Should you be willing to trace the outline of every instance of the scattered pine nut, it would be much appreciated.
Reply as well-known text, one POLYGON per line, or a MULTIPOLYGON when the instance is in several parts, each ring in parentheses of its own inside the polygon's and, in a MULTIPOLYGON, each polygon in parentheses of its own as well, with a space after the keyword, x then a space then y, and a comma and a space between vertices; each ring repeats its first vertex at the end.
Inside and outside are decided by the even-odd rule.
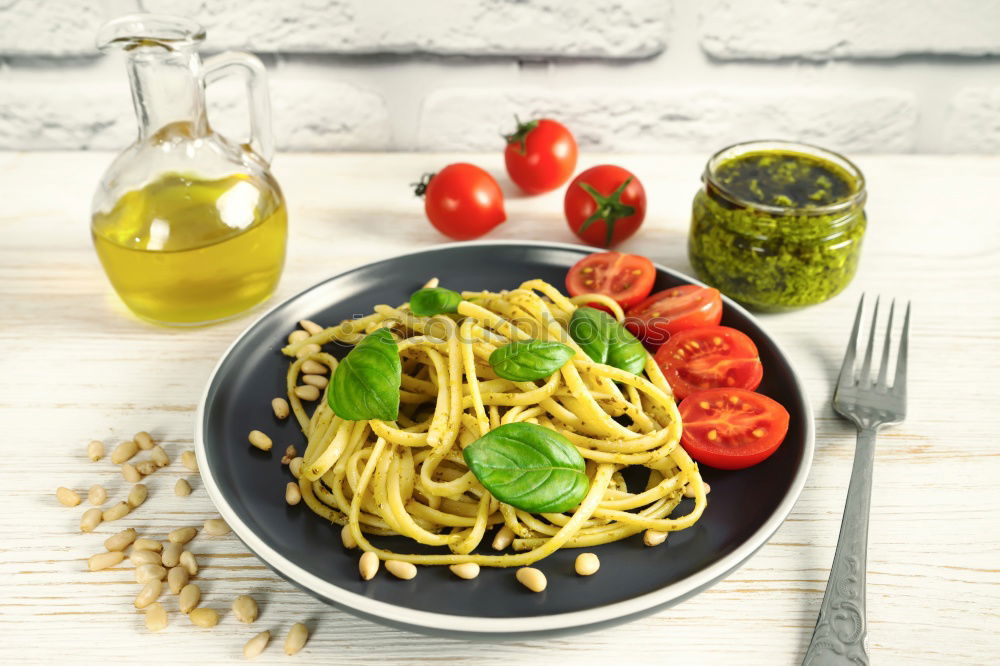
POLYGON ((219 621, 219 615, 214 609, 208 608, 203 608, 199 607, 192 610, 189 615, 191 622, 197 626, 205 628, 216 626, 219 621))
POLYGON ((289 416, 290 410, 289 404, 284 398, 276 397, 271 402, 273 412, 276 418, 283 420, 289 416))
POLYGON ((314 343, 310 343, 302 346, 296 353, 296 359, 302 359, 319 352, 321 349, 320 345, 314 343))
POLYGON ((189 583, 190 575, 187 569, 181 566, 170 568, 167 574, 167 580, 171 593, 177 594, 189 583))
POLYGON ((81 517, 80 528, 82 532, 91 532, 103 521, 103 513, 101 509, 97 508, 87 509, 81 517))
POLYGON ((643 537, 643 541, 646 546, 657 546, 664 543, 668 535, 667 532, 652 530, 646 530, 643 537))
POLYGON ((252 623, 257 619, 259 612, 259 608, 257 603, 250 595, 241 595, 236 598, 232 604, 232 608, 234 615, 238 621, 248 624, 252 623))
POLYGON ((294 457, 289 463, 289 470, 294 477, 298 479, 301 475, 301 467, 303 463, 303 457, 294 457))
POLYGON ((516 571, 516 578, 519 582, 530 590, 537 593, 544 591, 547 585, 547 581, 545 576, 540 570, 530 567, 522 567, 516 571))
POLYGON ((315 335, 322 332, 324 330, 323 327, 310 320, 301 320, 299 323, 300 327, 303 329, 311 336, 315 335))
POLYGON ((134 602, 135 608, 142 609, 147 607, 159 598, 162 592, 162 581, 158 580, 153 580, 147 582, 139 592, 134 602))
POLYGON ((182 527, 171 531, 168 535, 168 539, 171 543, 183 545, 191 541, 196 536, 197 532, 196 528, 192 527, 182 527))
POLYGON ((135 541, 136 537, 136 530, 133 528, 127 528, 107 538, 104 543, 105 547, 108 551, 122 551, 135 541))
MULTIPOLYGON (((683 492, 683 496, 687 498, 694 498, 695 494, 694 490, 693 483, 689 483, 685 485, 683 492)), ((708 483, 702 481, 703 486, 705 495, 708 495, 710 491, 710 487, 708 483)))
POLYGON ((575 561, 575 570, 578 575, 583 576, 590 576, 597 572, 600 567, 600 561, 596 554, 590 552, 579 554, 575 561))
POLYGON ((157 467, 165 467, 170 464, 170 460, 164 449, 160 445, 155 445, 150 451, 150 458, 157 467))
POLYGON ((294 344, 305 340, 310 337, 309 333, 303 330, 296 330, 289 334, 288 339, 289 344, 294 344))
POLYGON ((105 454, 105 448, 103 442, 96 440, 91 440, 87 446, 87 456, 91 461, 96 462, 102 459, 105 454))
POLYGON ((150 550, 160 552, 163 547, 159 541, 147 538, 137 538, 132 546, 133 550, 150 550))
POLYGON ((197 584, 189 583, 182 588, 178 596, 178 607, 181 612, 187 614, 197 607, 200 602, 201 596, 201 592, 200 588, 197 584))
POLYGON ((192 489, 189 483, 186 479, 182 478, 177 480, 174 490, 176 496, 186 496, 191 495, 192 489))
POLYGON ((480 566, 473 562, 465 562, 467 563, 454 564, 449 567, 453 574, 462 579, 470 580, 478 577, 480 570, 480 566))
POLYGON ((145 450, 149 450, 153 448, 155 444, 148 432, 144 431, 140 431, 133 436, 133 439, 140 449, 145 450))
POLYGON ((248 436, 248 441, 255 447, 263 451, 269 451, 272 447, 273 444, 271 439, 264 433, 258 430, 252 430, 248 436))
POLYGON ((166 627, 168 622, 166 610, 160 602, 153 602, 146 608, 145 617, 145 623, 148 630, 155 632, 160 631, 166 627))
POLYGON ((95 484, 88 490, 88 501, 93 505, 98 506, 104 504, 107 500, 107 492, 101 485, 95 484))
POLYGON ((286 486, 285 499, 287 504, 293 506, 298 504, 302 500, 300 488, 296 482, 288 482, 286 486))
POLYGON ((306 643, 309 635, 307 627, 302 623, 295 623, 290 629, 286 637, 284 644, 284 650, 286 654, 290 656, 299 652, 306 643))
POLYGON ((309 402, 317 400, 320 395, 320 390, 315 386, 308 384, 295 387, 293 391, 296 396, 305 401, 309 402))
POLYGON ((142 477, 136 467, 130 463, 125 463, 121 465, 121 474, 126 481, 130 483, 136 483, 140 481, 142 477))
POLYGON ((254 636, 248 640, 243 649, 243 654, 245 658, 250 659, 254 658, 260 655, 269 643, 271 636, 270 632, 265 630, 254 636))
POLYGON ((512 542, 515 535, 511 529, 506 525, 504 525, 495 536, 492 545, 493 550, 501 551, 507 548, 512 542))
POLYGON ((181 453, 181 462, 186 468, 194 472, 198 472, 198 465, 196 457, 193 451, 188 450, 181 453))
POLYGON ((144 476, 147 476, 153 473, 160 468, 152 460, 140 461, 136 466, 137 471, 144 476))
POLYGON ((303 362, 300 368, 303 374, 312 375, 325 375, 328 371, 327 365, 311 359, 303 362))
POLYGON ((120 502, 119 503, 103 511, 102 517, 105 522, 121 519, 130 513, 132 508, 127 502, 120 502))
POLYGON ((281 461, 281 465, 286 465, 290 464, 291 460, 297 457, 297 448, 293 445, 288 445, 286 448, 285 453, 281 461))
POLYGON ((59 487, 56 491, 56 498, 63 506, 72 507, 79 505, 81 501, 79 494, 72 490, 65 487, 59 487))
POLYGON ((183 552, 183 548, 181 544, 170 542, 163 547, 162 556, 162 564, 167 567, 174 567, 178 565, 181 553, 183 552))
POLYGON ((96 571, 105 569, 116 565, 122 562, 124 558, 124 554, 120 551, 108 551, 91 556, 88 560, 88 566, 91 571, 96 571))
POLYGON ((167 569, 160 565, 151 563, 138 565, 135 570, 135 575, 136 581, 143 584, 152 580, 163 580, 167 574, 167 569))
POLYGON ((162 565, 162 558, 160 553, 152 550, 134 550, 134 548, 130 556, 130 560, 136 567, 146 564, 162 565))
POLYGON ((222 518, 206 519, 203 528, 203 532, 211 536, 222 536, 230 533, 231 529, 225 521, 222 518))
POLYGON ((142 505, 146 500, 148 496, 148 487, 145 485, 140 483, 133 486, 127 498, 127 503, 131 508, 136 508, 142 505))
POLYGON ((191 577, 197 575, 199 568, 194 555, 191 551, 184 550, 179 557, 179 565, 185 568, 191 577))
POLYGON ((326 388, 328 381, 325 376, 313 374, 307 374, 302 377, 303 383, 317 388, 321 390, 326 388))
POLYGON ((111 462, 114 464, 121 464, 131 459, 139 450, 138 445, 133 440, 127 440, 122 442, 112 451, 111 458, 111 462))
POLYGON ((363 580, 371 580, 376 574, 380 565, 380 561, 378 557, 374 552, 367 551, 361 555, 359 562, 359 571, 363 580))
POLYGON ((355 549, 358 545, 356 540, 354 537, 349 525, 345 524, 342 528, 341 533, 341 538, 343 546, 348 549, 355 549))
POLYGON ((417 575, 417 569, 415 565, 409 562, 389 559, 384 562, 386 570, 398 578, 405 580, 409 580, 413 578, 417 575))

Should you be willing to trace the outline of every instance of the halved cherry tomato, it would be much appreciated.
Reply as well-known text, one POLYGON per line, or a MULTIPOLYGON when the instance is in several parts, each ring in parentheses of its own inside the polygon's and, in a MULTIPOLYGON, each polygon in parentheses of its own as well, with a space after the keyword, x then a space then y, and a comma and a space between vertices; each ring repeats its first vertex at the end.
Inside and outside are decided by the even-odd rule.
POLYGON ((788 429, 789 415, 783 406, 764 395, 743 389, 719 388, 692 393, 679 404, 683 427, 681 442, 683 447, 694 460, 707 466, 727 470, 742 469, 759 463, 772 455, 783 441, 788 429))
POLYGON ((756 347, 750 338, 738 330, 723 326, 711 326, 683 330, 675 333, 656 351, 655 358, 677 399, 682 399, 694 392, 712 388, 737 388, 753 390, 760 384, 764 372, 756 347))
POLYGON ((671 335, 679 331, 691 328, 718 325, 722 315, 722 303, 720 293, 717 289, 693 285, 684 285, 664 290, 653 294, 637 305, 629 309, 626 315, 625 325, 631 332, 643 341, 647 348, 655 349, 668 340, 671 335))
POLYGON ((517 118, 516 132, 506 136, 505 163, 509 176, 521 189, 530 194, 535 194, 552 190, 562 185, 571 177, 577 162, 577 145, 571 132, 562 124, 554 120, 544 118, 523 123, 517 118))
MULTIPOLYGON (((601 252, 588 255, 571 267, 566 278, 566 287, 571 296, 592 293, 604 294, 612 298, 624 309, 642 300, 650 293, 656 277, 656 269, 648 258, 642 256, 617 252, 601 252)), ((592 307, 604 308, 595 303, 592 307)))
POLYGON ((646 209, 646 195, 642 185, 635 175, 623 168, 613 165, 599 165, 581 172, 567 188, 564 200, 564 213, 571 230, 586 243, 597 246, 610 247, 626 239, 636 232, 644 220, 646 209))
POLYGON ((456 163, 447 166, 435 174, 425 175, 415 186, 415 194, 425 197, 425 212, 431 223, 442 233, 456 240, 466 240, 479 237, 506 220, 502 191, 495 179, 480 167, 467 163, 456 163))

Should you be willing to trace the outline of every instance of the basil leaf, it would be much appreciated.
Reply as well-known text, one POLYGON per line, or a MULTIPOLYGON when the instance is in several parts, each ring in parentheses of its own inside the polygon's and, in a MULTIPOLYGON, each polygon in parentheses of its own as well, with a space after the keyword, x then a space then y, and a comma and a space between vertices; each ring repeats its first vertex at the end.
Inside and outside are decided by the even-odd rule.
POLYGON ((410 311, 419 316, 429 316, 448 313, 455 313, 459 304, 462 300, 462 296, 457 291, 436 287, 434 288, 423 288, 413 293, 410 299, 410 311))
POLYGON ((534 513, 560 513, 576 507, 587 494, 590 482, 585 472, 585 461, 568 439, 553 430, 529 423, 518 422, 504 425, 490 431, 464 449, 463 456, 468 466, 480 482, 500 501, 520 509, 534 513))
POLYGON ((580 307, 574 312, 569 325, 570 335, 591 359, 599 363, 604 363, 635 374, 641 373, 645 365, 648 353, 640 342, 623 326, 605 312, 589 307, 580 307))
POLYGON ((384 327, 368 335, 350 351, 338 365, 327 390, 327 401, 334 413, 346 420, 395 420, 398 415, 401 381, 401 363, 397 345, 391 332, 384 327))
POLYGON ((502 378, 517 382, 541 379, 549 376, 563 366, 575 353, 572 348, 560 342, 536 340, 514 341, 498 348, 490 355, 489 362, 496 373, 502 378))

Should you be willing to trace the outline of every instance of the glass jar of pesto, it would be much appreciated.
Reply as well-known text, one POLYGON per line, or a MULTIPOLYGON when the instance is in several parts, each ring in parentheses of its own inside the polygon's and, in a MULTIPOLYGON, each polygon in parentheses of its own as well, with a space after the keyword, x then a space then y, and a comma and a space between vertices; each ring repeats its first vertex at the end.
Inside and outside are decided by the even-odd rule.
POLYGON ((689 258, 700 279, 750 308, 765 311, 789 310, 822 302, 843 291, 856 272, 866 225, 864 206, 866 195, 864 176, 854 164, 837 153, 810 145, 780 141, 753 141, 724 148, 709 159, 702 178, 704 187, 695 195, 689 243, 689 258))

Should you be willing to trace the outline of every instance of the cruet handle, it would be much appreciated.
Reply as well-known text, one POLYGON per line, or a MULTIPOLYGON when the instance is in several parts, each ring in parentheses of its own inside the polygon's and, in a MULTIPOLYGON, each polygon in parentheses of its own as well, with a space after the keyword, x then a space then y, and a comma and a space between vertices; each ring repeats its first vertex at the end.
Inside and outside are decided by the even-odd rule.
POLYGON ((274 139, 271 126, 271 111, 266 68, 258 58, 248 53, 229 51, 212 56, 204 61, 203 76, 206 85, 225 77, 235 70, 245 75, 248 97, 250 124, 250 134, 249 147, 269 164, 274 154, 274 139))

